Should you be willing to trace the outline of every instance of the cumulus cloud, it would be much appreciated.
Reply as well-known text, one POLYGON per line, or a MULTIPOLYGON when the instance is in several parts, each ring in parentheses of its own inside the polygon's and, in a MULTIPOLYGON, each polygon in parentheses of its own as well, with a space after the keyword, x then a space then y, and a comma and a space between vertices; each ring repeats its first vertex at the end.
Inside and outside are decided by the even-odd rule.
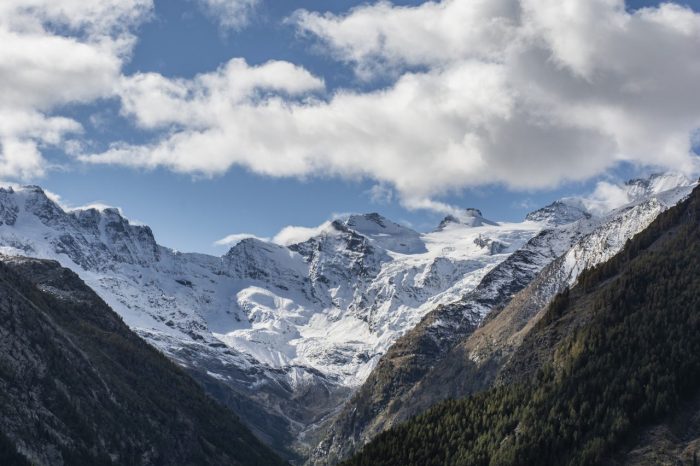
MULTIPOLYGON (((283 227, 273 238, 259 236, 247 233, 238 233, 229 235, 214 242, 215 246, 226 246, 231 247, 246 239, 253 238, 261 241, 272 242, 279 245, 286 246, 301 243, 324 232, 332 232, 335 230, 330 229, 331 221, 327 221, 316 227, 293 226, 293 225, 283 227)), ((345 218, 351 214, 335 213, 331 216, 333 220, 340 218, 345 218)))
POLYGON ((82 126, 75 120, 53 114, 56 109, 67 104, 86 103, 98 98, 114 95, 123 61, 127 58, 135 39, 129 30, 149 15, 152 7, 151 0, 3 0, 0 4, 0 133, 0 177, 27 179, 43 175, 48 164, 40 152, 47 146, 64 147, 66 135, 82 132, 82 126))
POLYGON ((583 206, 590 212, 596 215, 602 215, 624 205, 630 203, 632 199, 628 190, 620 183, 612 183, 608 181, 601 181, 596 184, 594 191, 587 197, 582 199, 583 206))
POLYGON ((367 80, 377 74, 400 71, 406 66, 438 66, 469 58, 483 61, 502 60, 506 49, 517 37, 519 6, 517 1, 472 0, 467 2, 461 1, 426 2, 416 7, 396 6, 387 1, 381 1, 369 6, 356 7, 346 15, 323 14, 301 10, 296 13, 292 19, 303 34, 321 39, 323 45, 337 58, 354 65, 359 76, 367 80))
POLYGON ((248 24, 260 0, 196 0, 207 15, 217 22, 224 31, 229 30, 238 30, 248 24))
POLYGON ((300 31, 323 44, 336 58, 351 64, 362 78, 379 74, 396 76, 391 86, 369 92, 349 90, 324 91, 323 80, 293 64, 275 61, 253 67, 238 59, 188 81, 147 74, 123 78, 119 87, 124 113, 141 127, 162 130, 162 136, 146 145, 117 144, 103 153, 81 155, 82 161, 143 167, 166 167, 174 171, 215 176, 237 165, 271 177, 337 176, 352 179, 367 178, 395 191, 404 206, 450 212, 455 208, 435 200, 441 195, 468 187, 498 183, 514 189, 550 188, 563 182, 588 179, 621 162, 693 172, 699 168, 691 147, 691 137, 700 125, 700 93, 695 91, 700 78, 700 15, 674 3, 628 12, 622 0, 473 0, 445 0, 412 7, 395 6, 386 2, 356 8, 341 16, 300 11, 293 17, 300 31))

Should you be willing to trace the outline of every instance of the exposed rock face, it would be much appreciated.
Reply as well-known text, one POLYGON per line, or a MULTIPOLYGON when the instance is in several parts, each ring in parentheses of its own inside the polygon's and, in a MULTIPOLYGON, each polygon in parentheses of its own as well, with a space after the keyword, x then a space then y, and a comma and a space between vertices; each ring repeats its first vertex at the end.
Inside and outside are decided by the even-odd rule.
POLYGON ((306 449, 316 444, 315 429, 362 383, 379 358, 396 338, 411 328, 434 306, 454 301, 478 283, 485 274, 540 230, 533 223, 477 226, 457 225, 444 232, 423 235, 375 214, 355 215, 332 222, 307 241, 287 247, 252 239, 241 241, 222 257, 180 253, 158 245, 148 227, 132 224, 116 209, 106 208, 65 211, 36 187, 8 189, 0 192, 0 250, 6 253, 54 259, 77 273, 120 314, 133 330, 191 372, 208 389, 242 416, 255 433, 291 459, 297 456, 290 448, 306 449), (479 235, 499 245, 496 249, 478 246, 474 241, 479 235))
POLYGON ((563 200, 559 200, 547 206, 527 214, 526 219, 531 221, 544 222, 551 226, 564 225, 583 219, 590 219, 592 215, 586 211, 584 207, 577 202, 563 200))
POLYGON ((635 196, 638 200, 599 219, 585 214, 575 223, 543 231, 486 275, 480 284, 462 299, 446 306, 439 307, 427 314, 417 326, 396 341, 333 423, 324 439, 312 456, 311 463, 326 464, 345 458, 379 433, 447 398, 458 398, 488 387, 499 377, 500 371, 527 331, 537 321, 540 312, 558 292, 574 284, 581 271, 607 260, 619 251, 628 239, 644 229, 663 211, 672 206, 689 193, 691 188, 682 183, 680 187, 659 193, 653 191, 635 196))
POLYGON ((251 464, 284 464, 267 447, 263 446, 235 416, 205 395, 201 388, 180 369, 131 331, 105 303, 72 272, 53 262, 33 259, 0 257, 0 408, 0 423, 4 440, 32 464, 50 465, 95 464, 251 464))
MULTIPOLYGON (((135 332, 193 374, 208 390, 233 408, 260 437, 290 459, 299 459, 317 445, 332 417, 353 407, 340 408, 360 386, 358 397, 373 393, 365 407, 374 413, 349 419, 343 413, 317 454, 344 454, 344 448, 360 443, 410 411, 397 408, 403 398, 460 342, 482 324, 487 313, 504 308, 540 271, 602 223, 601 217, 582 212, 515 223, 498 223, 485 219, 477 209, 468 209, 446 222, 436 231, 423 235, 376 214, 353 215, 324 224, 314 236, 300 243, 284 246, 253 239, 243 240, 221 257, 177 252, 158 245, 149 227, 131 224, 117 209, 103 208, 65 211, 36 187, 0 190, 0 252, 54 259, 74 271, 110 305, 135 332), (381 413, 388 407, 397 415, 387 416, 381 413), (561 224, 576 217, 576 226, 561 224), (333 437, 344 445, 335 450, 333 437)), ((631 199, 643 197, 672 182, 661 177, 643 189, 636 184, 626 185, 631 199)), ((591 249, 608 247, 602 243, 585 245, 579 255, 591 249)), ((621 239, 633 229, 619 229, 621 239)), ((571 264, 587 263, 576 256, 571 264)))

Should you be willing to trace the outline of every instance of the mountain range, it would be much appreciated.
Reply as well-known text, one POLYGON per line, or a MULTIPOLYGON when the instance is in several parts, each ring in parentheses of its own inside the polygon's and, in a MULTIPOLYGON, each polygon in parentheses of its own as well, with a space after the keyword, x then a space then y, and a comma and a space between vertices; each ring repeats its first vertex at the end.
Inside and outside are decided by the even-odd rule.
POLYGON ((700 189, 695 189, 689 198, 661 214, 645 229, 626 242, 621 250, 607 261, 588 266, 570 286, 565 287, 523 326, 516 323, 528 314, 522 306, 542 291, 542 282, 530 285, 531 290, 512 302, 479 330, 480 338, 466 340, 451 361, 461 367, 439 380, 432 380, 435 387, 442 381, 492 374, 476 395, 441 402, 413 418, 380 434, 344 465, 381 465, 596 464, 635 465, 668 464, 697 464, 700 445, 698 382, 700 378, 700 292, 700 189), (505 355, 486 347, 490 339, 505 349, 505 355), (497 338, 510 334, 510 339, 497 338))
POLYGON ((446 399, 459 398, 487 390, 509 376, 506 369, 557 294, 576 285, 582 273, 611 259, 661 214, 688 196, 696 184, 681 175, 665 174, 630 181, 618 187, 625 200, 611 209, 587 198, 566 198, 534 211, 518 224, 487 220, 478 209, 470 208, 447 216, 432 232, 420 233, 375 213, 350 215, 325 223, 303 241, 282 245, 251 238, 240 241, 221 257, 175 251, 158 244, 150 228, 130 222, 117 208, 64 209, 37 186, 1 188, 0 192, 0 252, 8 257, 29 257, 51 260, 72 271, 124 320, 130 329, 192 375, 209 394, 235 412, 254 434, 286 459, 297 463, 330 464, 348 458, 378 435, 446 399))

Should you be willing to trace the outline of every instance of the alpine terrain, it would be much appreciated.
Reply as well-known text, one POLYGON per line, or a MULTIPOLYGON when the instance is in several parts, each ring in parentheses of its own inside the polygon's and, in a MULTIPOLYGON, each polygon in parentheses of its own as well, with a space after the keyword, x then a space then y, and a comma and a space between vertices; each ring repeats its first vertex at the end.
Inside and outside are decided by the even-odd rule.
POLYGON ((679 175, 656 175, 648 179, 633 180, 620 187, 626 200, 612 212, 588 198, 566 198, 529 214, 522 223, 488 221, 477 208, 447 216, 432 232, 420 233, 376 214, 350 215, 322 224, 307 240, 283 245, 251 238, 240 241, 221 257, 183 253, 158 245, 150 228, 129 222, 116 208, 94 207, 65 210, 37 186, 15 186, 0 190, 0 252, 9 256, 25 256, 54 260, 73 271, 111 307, 134 332, 187 370, 213 396, 228 406, 265 442, 290 461, 329 464, 347 457, 378 433, 448 397, 460 397, 492 385, 499 367, 522 342, 517 334, 561 290, 576 283, 581 272, 614 256, 632 236, 646 228, 658 215, 688 195, 693 183, 679 175))
POLYGON ((490 388, 470 397, 442 402, 420 415, 380 435, 344 465, 422 465, 552 464, 571 465, 594 464, 697 464, 700 435, 698 428, 700 365, 700 278, 700 188, 696 188, 688 199, 658 216, 648 227, 626 242, 618 254, 605 261, 586 268, 572 287, 566 287, 526 325, 517 325, 513 315, 523 312, 522 305, 542 290, 540 283, 521 302, 500 312, 484 329, 506 312, 512 316, 502 322, 518 330, 510 340, 502 338, 495 341, 508 349, 509 356, 478 349, 487 335, 504 336, 505 328, 488 330, 479 341, 465 343, 462 349, 462 371, 476 372, 483 361, 473 356, 482 353, 495 360, 497 374, 490 388))

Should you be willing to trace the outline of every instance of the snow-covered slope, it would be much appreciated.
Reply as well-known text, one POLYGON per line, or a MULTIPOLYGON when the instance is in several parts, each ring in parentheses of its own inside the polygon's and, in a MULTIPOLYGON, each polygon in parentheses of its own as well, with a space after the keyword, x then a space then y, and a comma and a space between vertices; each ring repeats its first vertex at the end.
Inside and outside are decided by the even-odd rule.
POLYGON ((340 403, 349 390, 362 383, 386 349, 434 307, 457 300, 481 281, 482 277, 541 230, 540 223, 455 222, 437 231, 423 235, 375 214, 354 215, 328 223, 315 237, 287 247, 254 239, 242 240, 222 257, 177 252, 158 245, 149 227, 131 224, 116 208, 62 209, 39 188, 30 186, 0 189, 0 253, 54 259, 78 273, 140 335, 185 366, 205 370, 208 375, 235 388, 236 394, 248 397, 288 421, 290 430, 299 430, 340 403), (329 393, 326 406, 293 406, 297 398, 321 385, 329 393))
POLYGON ((465 381, 451 380, 434 371, 446 372, 455 369, 445 364, 455 364, 448 357, 454 347, 472 334, 490 313, 504 308, 516 294, 523 290, 543 271, 548 275, 533 297, 535 308, 545 306, 558 291, 573 284, 584 269, 606 261, 620 250, 628 239, 645 228, 662 212, 690 193, 694 185, 684 177, 658 175, 646 180, 635 180, 618 187, 622 198, 631 202, 603 215, 593 215, 584 208, 589 199, 565 199, 532 213, 528 217, 549 226, 485 275, 478 285, 470 289, 458 299, 434 308, 412 329, 396 341, 380 361, 365 383, 329 426, 325 438, 314 451, 311 460, 312 464, 325 464, 328 458, 342 459, 385 429, 425 409, 445 395, 466 396, 448 386, 462 387, 465 381), (433 380, 439 380, 446 386, 434 386, 433 380))
POLYGON ((233 248, 225 257, 225 261, 255 272, 244 274, 239 269, 237 276, 254 277, 254 281, 239 281, 230 290, 236 306, 246 317, 245 325, 209 325, 215 336, 232 348, 245 352, 273 367, 310 367, 350 388, 361 383, 379 358, 396 338, 414 326, 426 312, 434 306, 452 301, 477 285, 483 275, 540 230, 539 224, 532 222, 475 227, 457 226, 438 232, 422 235, 376 214, 356 215, 332 222, 316 236, 287 248, 254 240, 245 240, 233 248), (496 252, 490 245, 495 242, 501 246, 496 252), (268 255, 275 255, 276 260, 268 261, 268 255))
MULTIPOLYGON (((220 396, 228 401, 232 396, 242 415, 262 436, 274 424, 271 442, 291 443, 290 438, 329 415, 364 381, 390 346, 436 308, 454 309, 475 293, 480 293, 478 316, 483 316, 497 292, 508 293, 502 284, 512 279, 526 283, 534 272, 568 250, 585 229, 560 227, 555 234, 541 229, 574 221, 596 222, 582 201, 566 201, 566 209, 552 208, 520 223, 499 223, 485 219, 476 208, 446 218, 435 231, 424 235, 376 214, 352 215, 327 223, 305 242, 284 246, 254 239, 243 240, 221 257, 178 252, 158 245, 149 227, 131 224, 116 208, 62 209, 38 187, 0 188, 0 253, 52 259, 77 272, 138 334, 186 367, 220 383, 230 393, 220 396), (511 277, 502 276, 502 264, 515 262, 526 267, 511 277)), ((638 180, 625 186, 631 199, 681 182, 663 177, 653 180, 638 180)), ((450 333, 446 322, 435 322, 435 328, 450 333)))

